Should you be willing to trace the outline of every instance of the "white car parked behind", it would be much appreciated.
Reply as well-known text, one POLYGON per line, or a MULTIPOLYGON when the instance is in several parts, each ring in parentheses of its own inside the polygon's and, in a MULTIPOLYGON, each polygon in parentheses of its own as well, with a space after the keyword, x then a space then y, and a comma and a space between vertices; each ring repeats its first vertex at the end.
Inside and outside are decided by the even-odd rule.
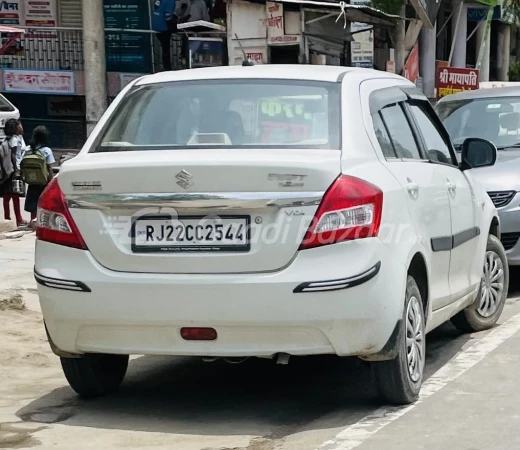
POLYGON ((126 373, 129 354, 196 355, 211 357, 269 357, 285 363, 291 355, 335 354, 372 360, 381 395, 394 404, 412 403, 419 396, 425 361, 425 334, 451 318, 459 328, 469 331, 486 329, 495 324, 504 306, 508 284, 507 262, 500 242, 498 213, 484 190, 464 175, 476 158, 492 166, 497 149, 487 141, 474 139, 464 143, 462 170, 458 165, 449 137, 425 97, 407 80, 386 72, 340 67, 304 66, 255 66, 189 70, 146 76, 132 83, 114 101, 78 156, 64 164, 61 172, 42 195, 39 205, 35 270, 45 322, 53 351, 60 356, 66 377, 78 394, 92 398, 116 390, 126 373))
POLYGON ((10 102, 6 98, 0 94, 0 140, 5 137, 4 128, 6 122, 10 119, 19 119, 20 115, 19 110, 10 102))

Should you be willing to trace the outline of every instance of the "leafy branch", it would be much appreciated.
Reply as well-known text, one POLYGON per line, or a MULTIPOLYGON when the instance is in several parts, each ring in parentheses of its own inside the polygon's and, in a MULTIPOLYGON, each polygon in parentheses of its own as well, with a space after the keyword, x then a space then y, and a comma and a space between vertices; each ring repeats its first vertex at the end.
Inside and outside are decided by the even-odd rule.
POLYGON ((517 24, 520 18, 520 0, 505 0, 502 6, 503 10, 502 12, 502 16, 506 21, 510 23, 517 24))
POLYGON ((508 73, 509 77, 509 81, 511 81, 515 82, 520 81, 520 62, 516 59, 512 59, 511 63, 510 64, 510 69, 508 73))
MULTIPOLYGON (((406 0, 371 0, 370 5, 375 8, 387 13, 392 14, 398 15, 403 7, 406 3, 406 0)), ((513 0, 516 1, 520 3, 520 0, 513 0)))

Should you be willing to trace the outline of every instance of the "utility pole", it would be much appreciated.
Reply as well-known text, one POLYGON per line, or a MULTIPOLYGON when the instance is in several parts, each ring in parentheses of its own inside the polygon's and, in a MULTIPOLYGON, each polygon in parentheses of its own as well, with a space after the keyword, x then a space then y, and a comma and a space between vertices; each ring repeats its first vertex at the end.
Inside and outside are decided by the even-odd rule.
POLYGON ((432 29, 423 29, 421 32, 419 46, 420 44, 420 52, 421 56, 419 61, 420 67, 420 73, 423 79, 423 90, 426 96, 432 100, 435 96, 435 82, 436 50, 437 28, 436 22, 432 29))
POLYGON ((477 30, 477 40, 480 44, 477 48, 477 56, 476 69, 480 69, 480 76, 479 78, 481 82, 489 82, 490 66, 490 45, 491 41, 490 30, 493 17, 493 7, 488 9, 487 19, 481 23, 477 30))
POLYGON ((466 68, 466 61, 467 57, 466 53, 467 49, 467 20, 468 6, 461 0, 454 0, 453 4, 452 27, 453 41, 451 45, 451 49, 449 59, 449 64, 451 67, 466 68))
POLYGON ((405 40, 406 38, 405 15, 406 15, 406 6, 402 6, 399 14, 402 19, 398 20, 394 28, 393 37, 395 49, 395 69, 397 74, 402 74, 403 69, 405 64, 406 56, 405 40))
POLYGON ((107 107, 107 93, 104 26, 103 0, 82 0, 83 29, 84 70, 85 80, 87 135, 91 133, 107 107))

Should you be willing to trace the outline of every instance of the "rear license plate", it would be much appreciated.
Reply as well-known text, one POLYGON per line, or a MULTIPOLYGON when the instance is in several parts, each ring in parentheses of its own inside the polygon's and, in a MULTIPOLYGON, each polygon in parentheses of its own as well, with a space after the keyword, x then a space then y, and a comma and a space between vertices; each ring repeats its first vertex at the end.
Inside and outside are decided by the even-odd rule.
POLYGON ((164 252, 246 252, 250 250, 249 230, 250 216, 226 216, 222 217, 210 216, 184 216, 176 218, 161 216, 145 216, 135 219, 132 229, 132 251, 139 253, 164 252))

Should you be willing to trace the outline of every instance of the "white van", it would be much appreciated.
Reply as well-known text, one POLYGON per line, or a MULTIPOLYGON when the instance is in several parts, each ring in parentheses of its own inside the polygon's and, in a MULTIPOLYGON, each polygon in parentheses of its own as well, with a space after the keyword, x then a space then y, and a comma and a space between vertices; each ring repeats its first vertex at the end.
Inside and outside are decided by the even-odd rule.
POLYGON ((5 135, 4 130, 5 122, 10 119, 19 119, 20 115, 19 110, 3 96, 0 93, 0 139, 5 135))

